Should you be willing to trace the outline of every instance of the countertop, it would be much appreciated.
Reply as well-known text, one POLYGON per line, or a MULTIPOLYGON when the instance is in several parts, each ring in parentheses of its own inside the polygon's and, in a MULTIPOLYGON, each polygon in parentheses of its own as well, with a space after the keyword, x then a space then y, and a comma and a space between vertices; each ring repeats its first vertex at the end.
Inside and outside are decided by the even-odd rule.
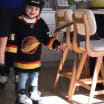
POLYGON ((94 14, 104 14, 104 9, 95 9, 93 10, 92 10, 94 14))

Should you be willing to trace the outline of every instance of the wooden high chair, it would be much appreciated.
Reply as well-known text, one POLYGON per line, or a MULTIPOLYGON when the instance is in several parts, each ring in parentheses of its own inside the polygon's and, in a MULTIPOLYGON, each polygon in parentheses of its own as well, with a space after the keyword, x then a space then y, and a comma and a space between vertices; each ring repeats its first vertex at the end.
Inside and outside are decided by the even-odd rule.
MULTIPOLYGON (((70 32, 74 31, 73 30, 73 25, 71 25, 63 29, 55 34, 57 39, 61 40, 60 39, 61 32, 65 32, 66 33, 65 38, 65 40, 62 45, 63 50, 62 48, 63 54, 61 58, 57 73, 54 85, 54 89, 55 88, 58 82, 60 77, 63 76, 69 78, 69 74, 68 73, 64 73, 63 71, 63 67, 67 57, 68 53, 68 52, 72 50, 72 45, 70 36, 70 32)), ((64 25, 72 22, 72 14, 73 14, 72 10, 66 9, 58 9, 57 8, 55 17, 56 19, 56 29, 64 25)))
POLYGON ((82 55, 80 57, 78 66, 76 66, 77 54, 76 55, 76 57, 74 61, 74 65, 73 72, 75 72, 75 74, 73 76, 73 83, 71 83, 69 92, 69 96, 68 100, 71 101, 72 101, 72 96, 74 95, 75 91, 77 85, 79 85, 89 90, 90 91, 88 103, 86 104, 92 104, 92 100, 95 94, 96 95, 104 94, 104 90, 97 91, 95 90, 97 82, 98 83, 103 83, 104 85, 104 67, 103 63, 104 51, 104 39, 96 40, 90 40, 90 36, 94 35, 96 33, 96 29, 97 29, 96 23, 94 15, 92 11, 88 9, 77 9, 73 14, 73 23, 74 29, 73 44, 73 48, 74 52, 82 55), (97 59, 96 62, 93 77, 91 78, 81 78, 82 71, 84 70, 84 66, 87 59, 87 57, 95 57, 97 59), (85 36, 85 41, 81 42, 79 45, 77 41, 78 34, 85 36), (98 74, 101 73, 101 75, 98 74), (77 67, 77 71, 76 69, 77 67))

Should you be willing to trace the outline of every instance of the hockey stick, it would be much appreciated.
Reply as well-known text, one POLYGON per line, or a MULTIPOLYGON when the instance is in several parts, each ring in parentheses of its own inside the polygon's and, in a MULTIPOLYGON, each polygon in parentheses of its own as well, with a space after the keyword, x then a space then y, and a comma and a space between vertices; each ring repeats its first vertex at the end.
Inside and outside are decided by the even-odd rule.
POLYGON ((55 33, 67 27, 72 25, 74 23, 70 22, 72 23, 68 23, 56 29, 54 33, 55 33))

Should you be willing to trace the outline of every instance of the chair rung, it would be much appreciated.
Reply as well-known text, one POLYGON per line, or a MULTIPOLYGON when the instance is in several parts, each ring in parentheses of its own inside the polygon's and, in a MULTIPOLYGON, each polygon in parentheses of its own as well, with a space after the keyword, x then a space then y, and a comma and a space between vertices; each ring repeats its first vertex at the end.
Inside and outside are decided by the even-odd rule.
MULTIPOLYGON (((92 78, 84 78, 86 79, 81 79, 82 82, 87 84, 91 84, 92 82, 92 78)), ((101 76, 97 81, 97 83, 104 83, 104 80, 101 79, 101 76)))
POLYGON ((82 86, 87 89, 90 90, 91 88, 91 86, 87 84, 82 82, 83 81, 77 80, 78 83, 77 86, 82 86))
POLYGON ((94 95, 99 95, 104 94, 104 90, 98 90, 100 91, 95 91, 94 95))
POLYGON ((71 79, 72 77, 72 73, 70 72, 63 72, 62 71, 61 76, 67 77, 65 78, 71 79))

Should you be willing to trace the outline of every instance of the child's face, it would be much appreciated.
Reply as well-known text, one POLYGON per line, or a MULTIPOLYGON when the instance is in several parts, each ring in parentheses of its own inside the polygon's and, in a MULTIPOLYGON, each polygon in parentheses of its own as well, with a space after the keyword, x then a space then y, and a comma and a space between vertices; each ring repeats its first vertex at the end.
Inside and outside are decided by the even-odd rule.
POLYGON ((33 18, 39 15, 40 11, 40 8, 33 6, 26 6, 25 12, 27 13, 25 14, 31 18, 33 18))

